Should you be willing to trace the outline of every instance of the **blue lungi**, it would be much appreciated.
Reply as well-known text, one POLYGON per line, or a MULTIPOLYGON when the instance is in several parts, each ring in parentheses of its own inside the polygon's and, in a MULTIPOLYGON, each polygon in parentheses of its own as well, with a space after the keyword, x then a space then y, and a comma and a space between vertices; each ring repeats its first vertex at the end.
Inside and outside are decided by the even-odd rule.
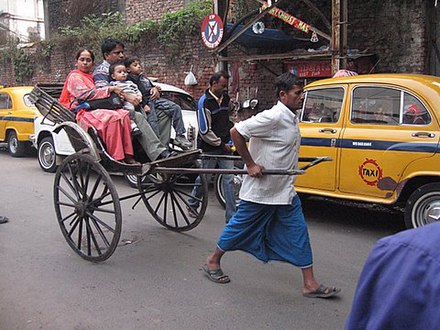
POLYGON ((298 267, 305 268, 309 267, 313 264, 312 254, 308 232, 301 206, 300 198, 296 195, 293 199, 291 205, 274 205, 260 204, 241 200, 238 209, 224 229, 218 241, 218 248, 223 251, 241 250, 250 253, 263 262, 267 262, 271 260, 284 261, 292 264, 298 267))

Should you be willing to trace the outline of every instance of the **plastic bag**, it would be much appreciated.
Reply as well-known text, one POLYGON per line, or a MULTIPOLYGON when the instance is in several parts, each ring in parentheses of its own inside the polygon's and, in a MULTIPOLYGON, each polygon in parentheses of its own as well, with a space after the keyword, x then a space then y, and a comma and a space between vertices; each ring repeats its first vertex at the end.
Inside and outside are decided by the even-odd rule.
POLYGON ((187 72, 187 74, 184 80, 184 84, 188 86, 193 86, 198 84, 197 80, 195 76, 192 72, 192 65, 191 68, 189 72, 187 72))

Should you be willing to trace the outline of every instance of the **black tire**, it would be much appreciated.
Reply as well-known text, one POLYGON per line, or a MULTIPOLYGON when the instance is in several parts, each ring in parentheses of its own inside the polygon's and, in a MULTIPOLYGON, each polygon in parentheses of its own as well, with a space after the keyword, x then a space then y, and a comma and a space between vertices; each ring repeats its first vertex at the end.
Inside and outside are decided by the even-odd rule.
MULTIPOLYGON (((215 187, 215 191, 216 197, 220 205, 224 208, 225 208, 225 199, 223 185, 223 174, 220 174, 216 175, 214 183, 215 187)), ((241 174, 235 174, 234 177, 234 192, 236 204, 237 207, 240 201, 239 197, 239 193, 243 180, 243 175, 241 174)))
POLYGON ((27 146, 25 142, 19 141, 17 135, 15 131, 10 131, 8 135, 8 140, 7 146, 8 144, 8 150, 9 154, 13 157, 23 157, 26 153, 27 146))
MULTIPOLYGON (((142 194, 142 199, 148 210, 155 220, 168 229, 179 232, 188 231, 196 227, 201 221, 205 213, 208 201, 208 186, 205 174, 201 176, 201 181, 202 195, 199 201, 200 205, 198 210, 194 211, 196 217, 194 218, 188 215, 187 207, 189 206, 187 199, 191 197, 191 192, 195 182, 188 182, 186 174, 171 174, 157 173, 147 176, 146 180, 138 180, 139 190, 142 194)), ((195 161, 193 166, 198 166, 195 161)))
POLYGON ((54 204, 58 222, 64 237, 71 248, 84 259, 95 262, 104 261, 112 255, 118 244, 122 228, 122 213, 119 198, 115 187, 107 171, 89 155, 76 153, 67 157, 59 167, 55 176, 54 187, 54 204))
POLYGON ((431 184, 426 184, 416 189, 411 195, 407 201, 405 209, 404 219, 407 229, 421 227, 440 220, 440 183, 429 183, 431 184))
POLYGON ((51 173, 55 172, 57 168, 56 159, 56 153, 53 138, 49 136, 42 139, 38 146, 38 160, 39 164, 43 171, 51 173))

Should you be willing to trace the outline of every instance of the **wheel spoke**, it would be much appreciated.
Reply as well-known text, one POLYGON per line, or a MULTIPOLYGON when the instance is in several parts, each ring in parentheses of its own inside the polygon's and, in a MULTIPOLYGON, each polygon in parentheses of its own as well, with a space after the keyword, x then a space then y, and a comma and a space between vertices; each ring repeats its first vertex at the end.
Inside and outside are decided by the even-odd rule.
POLYGON ((163 193, 163 194, 158 203, 157 202, 156 210, 155 208, 154 212, 156 215, 159 208, 162 203, 164 198, 165 198, 166 194, 167 193, 163 193))
POLYGON ((74 222, 75 222, 72 227, 67 234, 67 235, 70 239, 72 235, 78 225, 81 221, 81 220, 77 215, 74 220, 73 222, 72 220, 71 225, 74 222))
POLYGON ((99 175, 98 176, 96 179, 92 189, 89 195, 89 201, 91 201, 93 199, 98 188, 100 183, 101 183, 102 177, 103 176, 99 175))
MULTIPOLYGON (((96 229, 97 229, 98 233, 103 241, 107 247, 111 245, 110 244, 105 234, 102 230, 103 229, 99 226, 98 222, 104 226, 104 227, 109 228, 108 225, 104 224, 101 220, 97 219, 94 215, 90 214, 88 214, 90 218, 91 221, 96 229)), ((96 239, 97 238, 93 239, 96 240, 96 239)), ((94 238, 94 235, 93 236, 94 238)))
MULTIPOLYGON (((189 224, 191 223, 185 211, 181 208, 180 204, 177 200, 173 193, 171 193, 171 197, 175 202, 177 205, 177 206, 187 225, 191 225, 189 224)), ((178 225, 176 220, 175 219, 176 227, 178 226, 178 225)))
POLYGON ((176 209, 175 204, 176 202, 172 192, 170 192, 170 196, 172 207, 173 218, 174 220, 175 226, 177 229, 178 225, 178 221, 176 215, 176 209))
MULTIPOLYGON (((61 176, 63 177, 65 182, 70 188, 75 195, 76 195, 77 199, 80 199, 80 195, 79 197, 78 192, 72 184, 69 179, 64 172, 61 172, 61 176)), ((61 188, 60 184, 58 187, 59 188, 61 188)), ((63 192, 66 194, 67 196, 67 192, 63 192)))
MULTIPOLYGON (((87 225, 91 233, 91 238, 93 242, 98 255, 102 255, 102 251, 100 246, 96 239, 95 235, 94 235, 91 227, 89 222, 87 222, 87 225)), ((104 235, 103 241, 108 248, 109 245, 108 241, 107 239, 100 229, 100 228, 98 225, 97 227, 95 223, 92 219, 92 221, 97 229, 99 234, 101 235, 101 237, 104 235)), ((90 218, 89 219, 90 221, 90 218)))
POLYGON ((81 220, 79 224, 78 235, 77 240, 78 238, 77 245, 78 250, 81 250, 81 246, 82 234, 83 221, 81 220))
POLYGON ((108 230, 113 233, 115 233, 115 228, 112 227, 97 217, 93 214, 89 212, 87 212, 87 214, 91 219, 92 217, 93 222, 96 222, 97 226, 99 224, 104 227, 108 230))
MULTIPOLYGON (((93 211, 101 212, 103 213, 114 214, 117 213, 113 210, 104 209, 97 207, 93 207, 93 211)), ((103 205, 102 203, 101 205, 103 205)))
MULTIPOLYGON (((78 201, 74 199, 74 197, 69 194, 63 187, 59 186, 57 188, 69 199, 73 202, 72 203, 76 204, 77 202, 78 201)), ((65 203, 59 202, 59 205, 69 206, 69 204, 65 203)), ((72 205, 73 207, 75 206, 73 205, 72 205)))
POLYGON ((87 221, 86 224, 86 230, 87 246, 87 255, 90 256, 92 255, 91 250, 91 232, 90 227, 87 221))
POLYGON ((167 221, 167 213, 168 197, 168 193, 167 191, 164 195, 164 201, 165 199, 163 210, 163 220, 166 225, 167 221))
MULTIPOLYGON (((199 202, 200 204, 203 200, 203 199, 201 196, 200 198, 193 196, 190 194, 184 191, 177 189, 174 190, 174 191, 184 195, 189 198, 191 198, 199 202)), ((187 203, 186 203, 187 205, 189 204, 187 203)))

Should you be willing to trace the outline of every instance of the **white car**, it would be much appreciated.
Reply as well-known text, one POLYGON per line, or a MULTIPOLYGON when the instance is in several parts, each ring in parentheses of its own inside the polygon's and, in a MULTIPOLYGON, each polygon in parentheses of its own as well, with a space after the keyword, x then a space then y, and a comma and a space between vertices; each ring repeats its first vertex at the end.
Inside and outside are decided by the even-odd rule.
MULTIPOLYGON (((43 171, 50 172, 55 172, 63 157, 67 156, 75 152, 67 136, 66 132, 62 129, 58 134, 53 131, 58 127, 46 119, 42 116, 37 116, 34 121, 34 127, 35 133, 31 138, 33 145, 38 151, 38 162, 43 171)), ((195 100, 192 96, 182 89, 171 85, 160 83, 154 83, 162 89, 161 97, 168 99, 179 105, 182 109, 183 118, 187 132, 188 137, 191 141, 191 136, 196 137, 198 127, 196 115, 197 107, 195 100)), ((173 129, 170 137, 174 137, 175 133, 173 129)))

